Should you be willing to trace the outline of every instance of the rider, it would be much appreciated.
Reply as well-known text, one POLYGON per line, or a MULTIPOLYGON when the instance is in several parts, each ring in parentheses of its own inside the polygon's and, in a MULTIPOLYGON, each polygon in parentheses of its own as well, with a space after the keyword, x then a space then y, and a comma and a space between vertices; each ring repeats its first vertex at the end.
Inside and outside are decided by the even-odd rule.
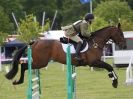
POLYGON ((94 15, 91 13, 87 13, 84 18, 83 20, 79 20, 75 22, 71 25, 70 25, 63 27, 62 26, 62 30, 66 31, 65 32, 65 35, 72 40, 76 42, 77 42, 76 52, 76 56, 75 59, 80 60, 81 60, 80 55, 80 50, 83 43, 83 40, 80 38, 85 37, 86 38, 90 37, 91 34, 90 33, 88 30, 89 24, 90 26, 94 18, 94 15))

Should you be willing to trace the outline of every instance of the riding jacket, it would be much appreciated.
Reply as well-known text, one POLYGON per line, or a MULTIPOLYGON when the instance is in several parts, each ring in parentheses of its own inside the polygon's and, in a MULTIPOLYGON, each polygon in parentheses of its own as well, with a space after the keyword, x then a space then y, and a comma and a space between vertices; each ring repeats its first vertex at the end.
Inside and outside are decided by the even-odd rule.
POLYGON ((65 35, 69 37, 74 36, 78 34, 82 35, 84 37, 89 37, 91 35, 89 31, 88 32, 89 23, 84 20, 79 20, 75 22, 71 25, 66 26, 62 27, 62 31, 63 29, 65 31, 65 35))
POLYGON ((91 34, 90 33, 88 30, 89 26, 89 23, 84 20, 78 20, 80 21, 76 21, 73 25, 76 32, 78 34, 84 37, 90 37, 91 34))
POLYGON ((82 42, 84 41, 80 38, 87 38, 91 36, 89 35, 91 35, 89 31, 88 32, 89 23, 84 20, 79 20, 77 21, 71 25, 65 26, 60 28, 63 28, 61 29, 65 31, 65 35, 72 40, 78 43, 78 42, 82 42))

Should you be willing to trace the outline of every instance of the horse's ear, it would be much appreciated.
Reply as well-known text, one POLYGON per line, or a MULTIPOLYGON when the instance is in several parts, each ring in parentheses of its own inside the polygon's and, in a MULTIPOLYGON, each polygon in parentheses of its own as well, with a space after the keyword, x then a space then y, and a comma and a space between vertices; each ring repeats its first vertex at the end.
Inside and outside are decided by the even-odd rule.
POLYGON ((118 23, 118 28, 121 29, 121 25, 122 24, 118 23))

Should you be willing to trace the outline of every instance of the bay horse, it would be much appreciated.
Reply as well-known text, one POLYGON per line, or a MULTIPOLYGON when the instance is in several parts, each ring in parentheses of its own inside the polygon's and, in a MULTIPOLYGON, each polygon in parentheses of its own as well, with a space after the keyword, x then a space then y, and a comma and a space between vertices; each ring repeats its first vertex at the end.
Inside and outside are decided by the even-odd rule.
MULTIPOLYGON (((90 46, 88 50, 80 54, 83 60, 82 64, 78 64, 80 63, 74 58, 75 54, 72 54, 72 65, 75 65, 76 67, 81 66, 85 66, 89 65, 91 67, 95 67, 107 69, 109 78, 111 78, 112 82, 112 86, 115 88, 117 88, 118 84, 118 78, 112 66, 109 64, 101 60, 101 56, 103 55, 103 49, 106 43, 111 39, 122 49, 126 48, 126 41, 125 41, 123 33, 120 27, 120 24, 117 25, 119 26, 111 26, 105 27, 97 31, 95 31, 91 37, 91 39, 87 39, 87 41, 89 45, 90 46)), ((46 39, 42 40, 36 40, 32 45, 31 43, 32 53, 32 58, 33 60, 32 65, 32 69, 39 69, 47 66, 48 62, 51 60, 64 64, 66 64, 66 54, 63 50, 61 42, 57 40, 51 39, 46 39)), ((5 75, 7 79, 11 80, 12 79, 14 78, 18 71, 18 67, 19 61, 22 55, 27 48, 28 45, 25 45, 24 47, 19 50, 13 58, 12 65, 12 69, 5 75)), ((24 74, 26 69, 27 71, 28 67, 28 63, 23 63, 21 66, 21 75, 19 80, 17 82, 16 80, 12 83, 15 85, 20 84, 24 82, 24 74)))

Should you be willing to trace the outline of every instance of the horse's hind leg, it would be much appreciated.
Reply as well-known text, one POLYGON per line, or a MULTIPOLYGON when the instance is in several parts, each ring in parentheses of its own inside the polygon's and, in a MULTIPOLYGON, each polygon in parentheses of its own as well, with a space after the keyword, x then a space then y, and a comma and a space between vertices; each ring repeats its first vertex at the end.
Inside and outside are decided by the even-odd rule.
POLYGON ((15 85, 22 84, 24 81, 24 74, 26 69, 27 71, 28 67, 28 63, 22 63, 21 66, 21 71, 20 78, 17 82, 16 79, 13 83, 13 85, 15 85))
POLYGON ((93 67, 104 68, 105 69, 109 72, 108 77, 109 75, 109 79, 110 77, 113 82, 112 84, 114 88, 117 88, 118 84, 118 78, 114 71, 112 66, 107 63, 104 62, 100 60, 96 60, 98 61, 92 62, 94 63, 90 65, 93 67))

